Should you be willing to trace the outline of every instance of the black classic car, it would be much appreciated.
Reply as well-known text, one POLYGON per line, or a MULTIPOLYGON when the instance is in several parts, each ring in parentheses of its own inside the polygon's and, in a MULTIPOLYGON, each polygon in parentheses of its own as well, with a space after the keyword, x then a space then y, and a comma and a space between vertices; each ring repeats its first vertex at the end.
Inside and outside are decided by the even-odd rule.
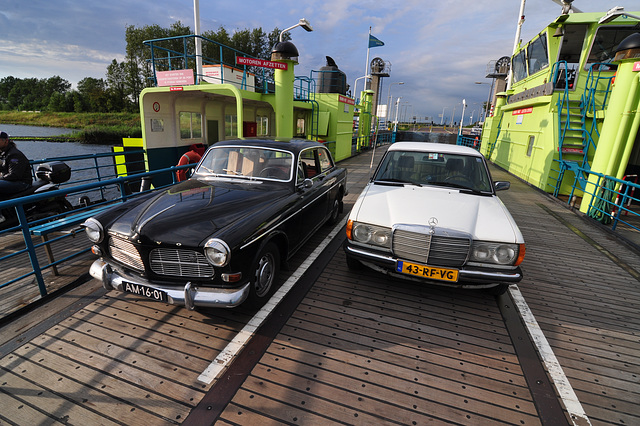
POLYGON ((209 148, 195 169, 191 178, 166 189, 152 192, 129 201, 87 220, 84 224, 88 237, 94 244, 92 251, 100 257, 90 268, 91 276, 101 280, 106 290, 114 289, 193 309, 197 306, 210 307, 233 307, 245 302, 260 307, 275 290, 275 281, 282 263, 292 256, 324 222, 335 222, 342 210, 342 199, 346 192, 346 170, 336 166, 328 149, 320 143, 296 139, 284 142, 269 140, 239 140, 219 142, 209 148))

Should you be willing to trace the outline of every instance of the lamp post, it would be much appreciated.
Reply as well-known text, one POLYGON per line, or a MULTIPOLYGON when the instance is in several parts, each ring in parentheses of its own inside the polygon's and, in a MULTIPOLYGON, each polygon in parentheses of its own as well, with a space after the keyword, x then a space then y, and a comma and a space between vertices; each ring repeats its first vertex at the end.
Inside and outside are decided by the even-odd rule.
MULTIPOLYGON (((490 107, 491 97, 493 90, 493 81, 492 81, 490 89, 486 105, 484 109, 484 113, 483 122, 486 121, 486 118, 488 115, 490 107)), ((489 83, 483 82, 475 82, 475 84, 485 84, 489 85, 489 83)))
POLYGON ((391 86, 394 84, 402 85, 405 83, 403 82, 396 82, 394 83, 390 83, 388 91, 388 98, 387 107, 388 105, 387 112, 387 125, 388 127, 389 117, 390 119, 391 100, 391 86))
POLYGON ((447 108, 448 107, 443 107, 443 109, 441 117, 441 125, 445 124, 444 123, 444 115, 445 111, 447 108))
POLYGON ((301 27, 307 31, 308 32, 314 31, 311 25, 305 18, 301 18, 298 23, 281 31, 280 35, 279 36, 279 42, 283 42, 283 34, 288 31, 292 30, 292 29, 297 27, 301 27))
POLYGON ((355 79, 354 83, 353 94, 353 98, 356 99, 357 99, 357 94, 356 89, 358 80, 366 78, 370 78, 372 76, 368 75, 364 75, 366 76, 362 76, 355 79))
MULTIPOLYGON (((294 109, 293 105, 294 93, 294 65, 296 65, 299 54, 297 49, 293 43, 289 41, 283 41, 283 36, 285 32, 299 26, 308 31, 313 31, 312 27, 306 19, 302 18, 298 23, 282 31, 279 36, 279 41, 274 47, 271 52, 271 60, 283 63, 286 65, 283 69, 277 68, 274 73, 274 77, 276 89, 275 98, 275 110, 277 114, 275 118, 276 130, 276 136, 282 138, 287 139, 293 137, 293 113, 294 109)), ((241 107, 240 105, 238 116, 239 121, 241 117, 241 107)))
POLYGON ((398 113, 399 105, 401 98, 402 97, 398 97, 396 101, 396 111, 394 123, 394 134, 397 130, 398 118, 398 113))
POLYGON ((461 120, 459 130, 459 135, 463 134, 462 133, 462 128, 464 119, 464 115, 467 104, 465 99, 463 99, 462 104, 463 105, 462 110, 461 120))

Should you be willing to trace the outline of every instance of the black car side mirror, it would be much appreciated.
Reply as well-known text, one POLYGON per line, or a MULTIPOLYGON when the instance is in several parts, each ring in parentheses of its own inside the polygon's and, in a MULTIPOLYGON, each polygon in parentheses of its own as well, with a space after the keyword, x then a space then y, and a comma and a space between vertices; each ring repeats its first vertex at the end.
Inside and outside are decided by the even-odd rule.
POLYGON ((508 181, 498 181, 494 182, 494 187, 495 191, 506 190, 510 188, 510 182, 508 181))

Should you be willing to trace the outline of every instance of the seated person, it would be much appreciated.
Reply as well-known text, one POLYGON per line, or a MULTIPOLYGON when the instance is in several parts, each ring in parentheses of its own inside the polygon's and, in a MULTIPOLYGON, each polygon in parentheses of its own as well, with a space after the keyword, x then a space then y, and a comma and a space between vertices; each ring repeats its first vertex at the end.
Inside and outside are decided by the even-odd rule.
POLYGON ((32 184, 32 174, 29 161, 26 157, 16 146, 14 142, 10 140, 7 132, 0 132, 0 199, 9 199, 13 195, 26 189, 32 184))

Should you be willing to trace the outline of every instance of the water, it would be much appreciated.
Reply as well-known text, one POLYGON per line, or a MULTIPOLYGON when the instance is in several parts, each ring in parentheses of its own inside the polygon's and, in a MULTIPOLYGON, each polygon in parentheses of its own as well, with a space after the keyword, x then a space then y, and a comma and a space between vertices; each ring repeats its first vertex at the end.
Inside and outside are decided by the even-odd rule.
MULTIPOLYGON (((33 160, 47 158, 111 152, 111 145, 92 145, 82 144, 78 142, 56 142, 34 141, 15 141, 16 145, 28 158, 33 160)), ((0 124, 0 131, 5 131, 10 137, 21 136, 32 136, 36 137, 51 136, 56 136, 74 133, 76 130, 63 128, 34 126, 3 124, 0 124)))
POLYGON ((30 126, 26 125, 0 124, 0 131, 4 131, 11 136, 55 136, 71 134, 77 131, 72 129, 52 127, 30 126))
MULTIPOLYGON (((58 157, 64 157, 110 153, 112 145, 104 145, 84 144, 77 142, 56 142, 19 140, 15 142, 17 147, 31 160, 40 160, 58 157)), ((99 172, 102 179, 116 176, 111 157, 95 160, 91 159, 77 160, 63 160, 71 167, 72 173, 70 180, 61 186, 74 185, 96 181, 97 177, 96 161, 100 168, 99 172)), ((60 128, 0 124, 0 130, 8 133, 10 137, 19 136, 32 136, 36 137, 49 136, 55 136, 72 133, 76 130, 60 128)), ((104 198, 116 198, 118 194, 117 188, 108 188, 104 191, 92 191, 81 195, 87 195, 92 200, 104 198)), ((79 196, 75 196, 71 204, 76 204, 75 199, 79 196)))

